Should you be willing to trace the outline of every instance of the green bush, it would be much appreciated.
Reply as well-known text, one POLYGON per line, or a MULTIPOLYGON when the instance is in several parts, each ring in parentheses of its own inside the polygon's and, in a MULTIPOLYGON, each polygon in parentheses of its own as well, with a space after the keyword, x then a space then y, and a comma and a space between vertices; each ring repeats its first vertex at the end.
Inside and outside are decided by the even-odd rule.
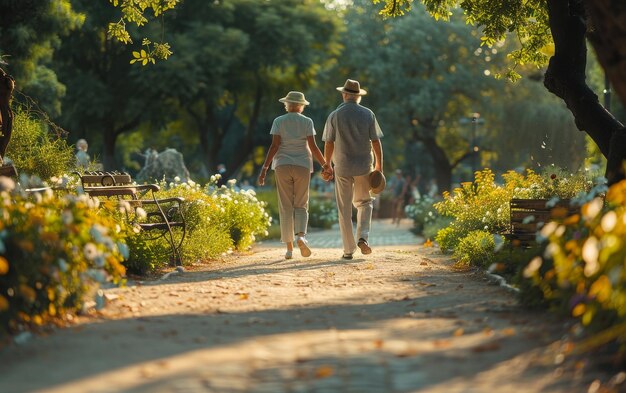
MULTIPOLYGON (((36 326, 59 320, 82 308, 85 301, 95 296, 98 286, 103 283, 121 284, 125 271, 122 261, 127 254, 127 248, 124 243, 123 232, 114 220, 99 213, 94 201, 84 196, 67 195, 59 199, 50 191, 43 194, 25 195, 14 189, 15 185, 11 179, 1 178, 0 183, 0 309, 0 333, 15 332, 26 326, 36 326)), ((103 301, 100 295, 96 300, 103 301)))
POLYGON ((315 228, 330 229, 332 225, 338 222, 338 215, 334 199, 323 199, 318 196, 313 196, 309 202, 309 226, 315 228))
MULTIPOLYGON (((258 237, 266 236, 271 219, 265 210, 265 203, 258 200, 254 191, 236 190, 234 181, 229 182, 229 186, 217 187, 214 176, 205 187, 192 181, 186 182, 175 181, 170 183, 162 182, 156 198, 181 197, 185 199, 182 210, 187 224, 187 234, 182 245, 182 259, 184 264, 211 259, 233 250, 244 250, 250 247, 258 237)), ((128 243, 131 251, 129 260, 125 262, 133 272, 144 273, 166 267, 169 262, 167 256, 170 249, 166 239, 149 240, 147 234, 129 234, 128 243)))
POLYGON ((415 200, 415 202, 406 206, 405 211, 406 217, 413 220, 413 227, 412 231, 416 234, 423 234, 426 227, 433 224, 438 219, 439 215, 437 211, 434 207, 436 200, 428 195, 425 195, 415 200))
POLYGON ((15 113, 11 139, 7 149, 6 156, 12 160, 19 173, 23 173, 37 176, 44 181, 54 177, 58 177, 65 173, 72 172, 76 168, 73 147, 67 144, 66 140, 52 134, 47 124, 37 119, 29 112, 19 109, 15 113))
POLYGON ((459 263, 468 266, 479 266, 485 268, 489 267, 496 260, 495 255, 495 246, 494 235, 486 231, 481 230, 477 230, 471 232, 460 240, 457 247, 454 251, 453 254, 459 263))

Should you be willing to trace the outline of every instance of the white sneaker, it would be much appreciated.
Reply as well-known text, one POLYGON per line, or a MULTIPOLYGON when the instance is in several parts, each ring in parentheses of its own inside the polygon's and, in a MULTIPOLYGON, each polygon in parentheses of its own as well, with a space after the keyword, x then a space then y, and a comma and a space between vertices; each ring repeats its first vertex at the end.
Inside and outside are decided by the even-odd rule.
POLYGON ((306 239, 302 236, 298 236, 297 239, 297 244, 300 249, 302 257, 308 257, 311 255, 311 251, 308 245, 308 243, 306 239))
POLYGON ((292 251, 293 250, 290 250, 286 251, 285 255, 285 259, 291 259, 293 258, 292 251))

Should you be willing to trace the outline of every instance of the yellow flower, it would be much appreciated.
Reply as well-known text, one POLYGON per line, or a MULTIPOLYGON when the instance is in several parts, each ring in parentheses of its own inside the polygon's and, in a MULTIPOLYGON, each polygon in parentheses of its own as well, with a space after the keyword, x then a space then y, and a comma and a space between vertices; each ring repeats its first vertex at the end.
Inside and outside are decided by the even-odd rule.
POLYGON ((7 259, 5 257, 1 256, 0 257, 0 275, 4 275, 8 273, 9 269, 9 263, 7 259))
POLYGON ((8 310, 9 308, 9 302, 4 296, 0 295, 0 311, 2 311, 3 312, 8 310))

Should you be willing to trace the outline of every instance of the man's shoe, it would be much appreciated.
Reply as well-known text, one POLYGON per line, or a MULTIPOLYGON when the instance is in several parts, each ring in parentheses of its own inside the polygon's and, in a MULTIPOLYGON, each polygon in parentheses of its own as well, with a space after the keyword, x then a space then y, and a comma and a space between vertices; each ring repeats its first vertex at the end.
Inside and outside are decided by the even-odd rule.
POLYGON ((370 254, 372 253, 372 249, 369 247, 368 243, 365 239, 361 238, 360 238, 357 244, 357 245, 361 251, 361 253, 365 255, 370 254))
POLYGON ((352 260, 353 259, 353 255, 350 253, 345 253, 342 255, 342 259, 348 260, 352 260))
POLYGON ((293 255, 292 257, 292 250, 288 250, 287 252, 286 250, 285 259, 292 259, 293 255))
POLYGON ((297 239, 297 244, 300 249, 302 257, 308 257, 311 255, 311 251, 309 247, 308 248, 308 243, 306 239, 302 236, 298 236, 297 239))

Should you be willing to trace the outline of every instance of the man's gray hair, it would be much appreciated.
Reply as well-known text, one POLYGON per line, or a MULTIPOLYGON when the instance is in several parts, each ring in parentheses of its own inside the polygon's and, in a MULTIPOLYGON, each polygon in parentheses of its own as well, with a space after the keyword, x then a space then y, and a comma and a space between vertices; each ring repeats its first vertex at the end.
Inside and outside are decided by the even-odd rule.
POLYGON ((349 93, 344 91, 343 94, 345 94, 346 100, 353 102, 360 103, 362 97, 361 95, 349 93))

